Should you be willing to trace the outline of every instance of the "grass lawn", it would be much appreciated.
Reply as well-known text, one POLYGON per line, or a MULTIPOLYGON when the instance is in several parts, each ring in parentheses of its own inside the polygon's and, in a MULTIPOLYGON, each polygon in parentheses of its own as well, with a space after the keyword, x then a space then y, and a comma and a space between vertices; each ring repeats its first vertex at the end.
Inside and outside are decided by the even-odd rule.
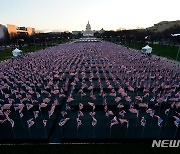
MULTIPOLYGON (((0 50, 0 61, 7 59, 12 57, 12 49, 11 48, 9 49, 0 50)), ((43 49, 47 48, 44 46, 35 46, 37 47, 33 46, 27 47, 29 46, 26 46, 22 47, 23 54, 24 53, 25 53, 37 51, 43 49)))
MULTIPOLYGON (((152 53, 159 56, 166 57, 170 59, 176 60, 176 58, 178 50, 178 46, 174 46, 160 45, 152 44, 150 45, 153 49, 152 53)), ((7 49, 3 50, 0 50, 0 61, 7 59, 12 57, 12 49, 7 49)), ((31 52, 32 52, 43 49, 46 47, 44 46, 33 46, 27 47, 29 46, 25 46, 25 48, 24 46, 22 50, 24 53, 31 52)), ((132 48, 140 50, 144 45, 145 47, 145 44, 139 43, 135 42, 137 43, 127 43, 126 46, 132 48)), ((180 55, 179 53, 178 61, 180 61, 180 55)))
MULTIPOLYGON (((157 44, 150 44, 150 45, 153 49, 152 53, 159 56, 166 57, 170 59, 176 60, 177 52, 178 54, 178 48, 180 47, 176 46, 161 45, 157 44)), ((129 43, 131 44, 126 44, 126 46, 132 48, 140 50, 141 48, 145 46, 145 44, 137 43, 129 43)), ((180 54, 177 60, 180 61, 180 54)))

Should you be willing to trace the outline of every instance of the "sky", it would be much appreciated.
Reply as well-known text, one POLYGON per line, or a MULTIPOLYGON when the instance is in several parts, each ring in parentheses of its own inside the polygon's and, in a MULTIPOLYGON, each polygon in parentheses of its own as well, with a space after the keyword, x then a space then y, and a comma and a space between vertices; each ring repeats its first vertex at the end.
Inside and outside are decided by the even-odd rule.
POLYGON ((102 28, 106 30, 116 30, 120 28, 124 28, 131 29, 139 27, 143 27, 144 28, 152 26, 156 23, 163 21, 169 21, 180 20, 180 13, 179 8, 180 4, 180 0, 0 0, 0 24, 13 24, 19 26, 33 27, 38 30, 49 31, 62 31, 85 30, 86 25, 89 19, 91 26, 92 30, 99 30, 102 28))

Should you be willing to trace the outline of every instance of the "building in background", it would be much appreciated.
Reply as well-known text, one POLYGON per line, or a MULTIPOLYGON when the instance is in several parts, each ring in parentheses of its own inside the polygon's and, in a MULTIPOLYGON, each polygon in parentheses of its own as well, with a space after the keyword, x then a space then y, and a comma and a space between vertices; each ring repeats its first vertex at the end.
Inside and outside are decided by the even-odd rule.
POLYGON ((180 20, 176 20, 178 21, 163 21, 156 24, 154 24, 154 26, 147 28, 146 29, 146 30, 154 32, 160 32, 175 26, 180 26, 180 20))
POLYGON ((75 35, 82 34, 82 31, 72 31, 72 34, 75 35))
POLYGON ((91 26, 88 20, 88 24, 86 26, 86 30, 84 31, 82 31, 84 37, 93 37, 95 32, 96 31, 92 31, 91 28, 91 26))
POLYGON ((92 37, 95 35, 93 34, 97 32, 101 34, 106 31, 102 28, 101 30, 91 30, 91 26, 89 22, 89 20, 86 26, 85 30, 79 31, 72 31, 73 36, 74 35, 77 35, 82 34, 84 38, 85 37, 92 37))
POLYGON ((35 28, 29 27, 19 27, 15 25, 7 24, 7 27, 9 35, 12 36, 16 35, 23 34, 31 36, 31 35, 35 34, 35 28))

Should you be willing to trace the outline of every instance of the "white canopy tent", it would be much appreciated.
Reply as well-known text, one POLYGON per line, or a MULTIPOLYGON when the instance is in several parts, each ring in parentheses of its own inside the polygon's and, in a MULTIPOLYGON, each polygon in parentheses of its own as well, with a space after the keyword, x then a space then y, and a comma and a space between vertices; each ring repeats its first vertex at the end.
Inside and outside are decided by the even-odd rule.
POLYGON ((21 55, 22 51, 16 48, 16 49, 13 50, 12 53, 14 57, 17 57, 21 55))
POLYGON ((146 46, 142 48, 142 51, 145 53, 150 54, 152 52, 152 48, 148 45, 146 45, 146 46))

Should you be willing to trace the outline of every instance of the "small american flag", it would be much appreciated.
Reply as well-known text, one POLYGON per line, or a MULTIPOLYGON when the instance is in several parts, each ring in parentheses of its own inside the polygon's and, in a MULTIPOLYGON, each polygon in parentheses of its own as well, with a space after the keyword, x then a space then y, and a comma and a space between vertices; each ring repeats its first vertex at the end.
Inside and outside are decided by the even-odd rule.
POLYGON ((64 118, 66 119, 61 119, 59 123, 58 122, 59 126, 63 127, 61 126, 65 125, 65 123, 71 118, 64 118))
POLYGON ((27 110, 30 110, 33 106, 33 104, 26 104, 27 110))
POLYGON ((93 116, 92 119, 93 117, 92 124, 93 128, 97 123, 97 121, 93 116))
POLYGON ((141 124, 144 128, 146 124, 146 120, 143 116, 141 120, 141 124))
POLYGON ((44 128, 46 126, 47 122, 47 120, 45 119, 43 120, 44 128))
POLYGON ((9 121, 11 123, 12 129, 14 126, 14 122, 11 118, 9 121))
POLYGON ((111 124, 110 127, 112 127, 114 125, 119 124, 117 117, 116 116, 111 120, 111 124))
POLYGON ((79 110, 82 110, 83 108, 83 104, 81 103, 79 103, 79 110))
POLYGON ((35 122, 34 123, 33 118, 32 118, 28 120, 27 119, 28 128, 29 128, 33 126, 35 122))
POLYGON ((79 117, 75 120, 77 120, 77 127, 78 129, 81 124, 82 126, 82 123, 79 117))
POLYGON ((126 123, 127 123, 127 129, 129 125, 129 121, 126 119, 120 119, 122 118, 119 119, 121 124, 126 123))

